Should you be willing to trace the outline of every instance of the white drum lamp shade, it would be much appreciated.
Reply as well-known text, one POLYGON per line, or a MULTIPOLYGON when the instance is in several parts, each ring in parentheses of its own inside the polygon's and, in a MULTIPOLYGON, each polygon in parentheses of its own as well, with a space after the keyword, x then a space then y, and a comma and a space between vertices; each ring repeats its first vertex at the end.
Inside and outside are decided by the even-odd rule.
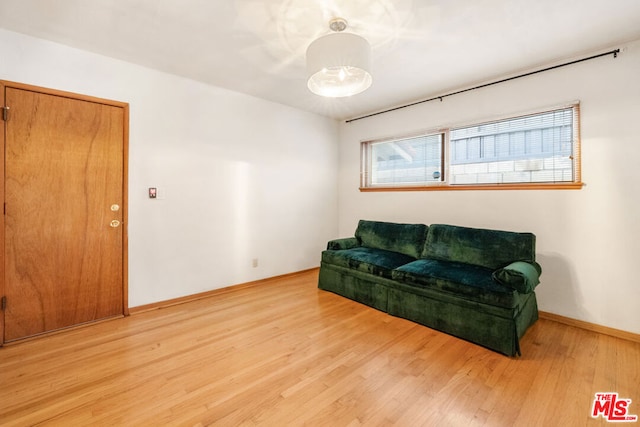
POLYGON ((371 56, 371 48, 367 40, 355 34, 349 33, 336 32, 321 37, 310 43, 306 53, 308 78, 308 88, 315 94, 326 97, 344 97, 357 94, 369 88, 372 82, 372 77, 370 72, 371 56))

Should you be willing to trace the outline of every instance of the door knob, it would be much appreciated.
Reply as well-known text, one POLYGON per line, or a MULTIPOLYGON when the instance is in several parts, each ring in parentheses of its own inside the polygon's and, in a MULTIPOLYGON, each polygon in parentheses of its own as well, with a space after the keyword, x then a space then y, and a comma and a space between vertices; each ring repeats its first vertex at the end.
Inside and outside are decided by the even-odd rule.
POLYGON ((121 207, 117 204, 113 204, 112 206, 111 204, 110 210, 114 212, 118 211, 120 208, 121 207))
POLYGON ((113 220, 110 222, 110 226, 113 228, 115 228, 119 227, 120 223, 121 222, 117 220, 113 220))

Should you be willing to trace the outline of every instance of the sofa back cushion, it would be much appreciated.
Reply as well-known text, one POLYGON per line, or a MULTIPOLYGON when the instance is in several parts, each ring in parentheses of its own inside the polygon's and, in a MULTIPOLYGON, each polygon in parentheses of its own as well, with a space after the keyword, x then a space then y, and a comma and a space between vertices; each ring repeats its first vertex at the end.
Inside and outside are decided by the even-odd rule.
POLYGON ((424 248, 428 227, 423 224, 409 224, 393 223, 364 220, 360 220, 355 233, 355 236, 361 246, 370 248, 387 250, 404 254, 415 258, 419 258, 424 248))
POLYGON ((472 228, 440 224, 432 224, 429 229, 424 250, 422 257, 440 260, 461 262, 493 269, 501 268, 515 261, 535 261, 535 235, 531 233, 524 233, 472 228))

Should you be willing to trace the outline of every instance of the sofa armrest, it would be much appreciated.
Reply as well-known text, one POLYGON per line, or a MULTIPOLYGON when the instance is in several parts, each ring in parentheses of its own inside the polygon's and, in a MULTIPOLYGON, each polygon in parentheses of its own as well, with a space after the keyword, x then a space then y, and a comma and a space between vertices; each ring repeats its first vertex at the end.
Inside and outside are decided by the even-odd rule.
POLYGON ((328 242, 327 247, 328 250, 341 250, 354 248, 360 246, 357 238, 353 237, 344 238, 332 240, 328 242))
POLYGON ((514 289, 523 294, 531 293, 540 282, 539 278, 541 274, 541 267, 538 263, 534 262, 517 261, 494 271, 492 276, 495 281, 504 286, 514 289))

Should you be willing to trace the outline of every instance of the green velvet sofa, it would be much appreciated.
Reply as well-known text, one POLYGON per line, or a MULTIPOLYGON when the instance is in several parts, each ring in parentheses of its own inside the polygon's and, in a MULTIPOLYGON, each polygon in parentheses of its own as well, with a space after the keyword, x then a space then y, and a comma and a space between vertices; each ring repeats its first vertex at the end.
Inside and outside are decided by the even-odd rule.
POLYGON ((441 224, 406 224, 360 220, 354 237, 331 240, 322 255, 318 287, 338 294, 396 316, 408 319, 511 356, 520 355, 519 340, 539 316, 534 288, 538 285, 541 268, 535 260, 535 234, 472 228, 441 224))

